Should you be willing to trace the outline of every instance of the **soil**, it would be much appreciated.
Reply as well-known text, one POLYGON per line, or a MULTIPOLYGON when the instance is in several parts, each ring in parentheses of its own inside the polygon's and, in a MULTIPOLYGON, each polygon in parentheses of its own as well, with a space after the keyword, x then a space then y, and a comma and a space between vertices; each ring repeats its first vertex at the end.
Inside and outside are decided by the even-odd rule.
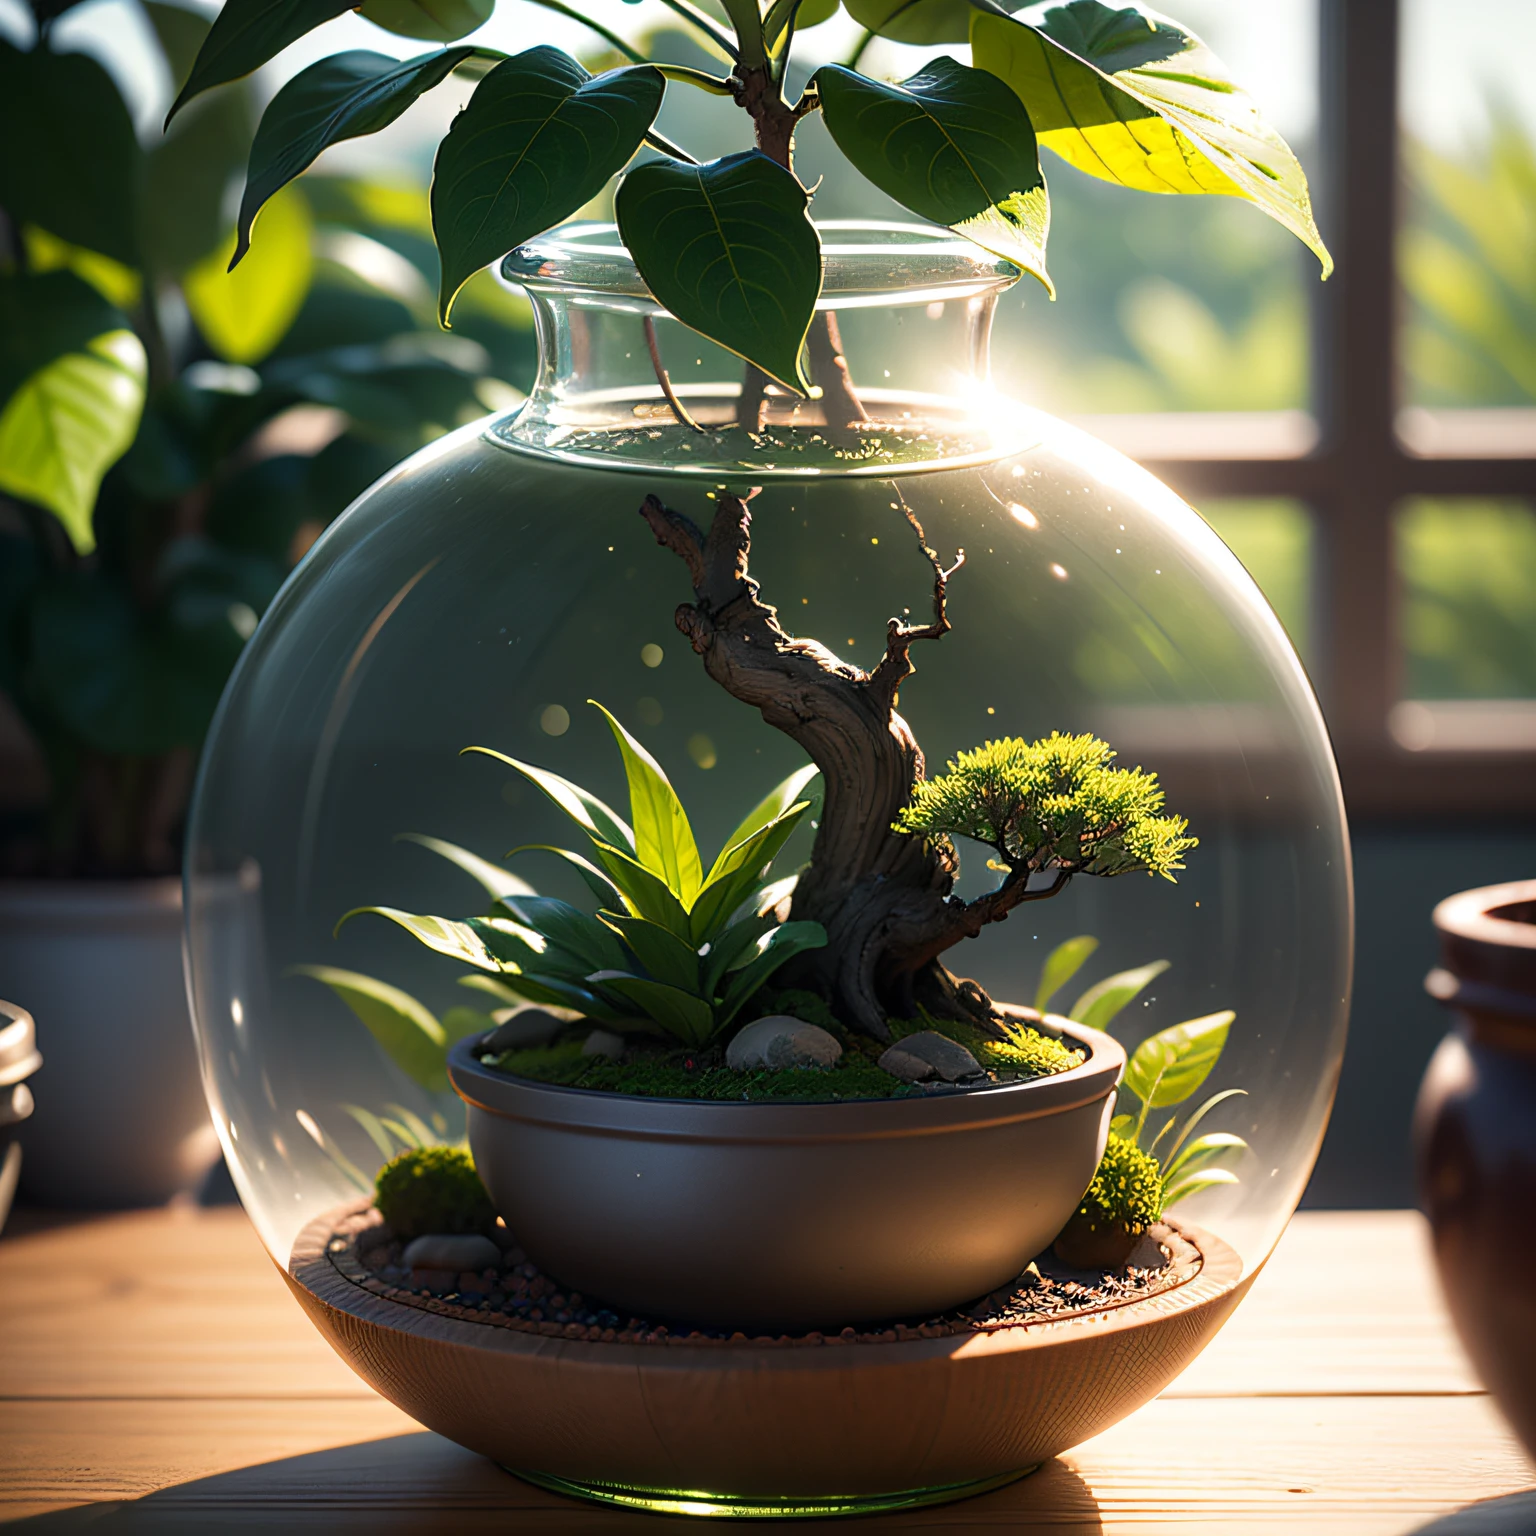
POLYGON ((372 1207, 356 1211, 339 1223, 326 1247, 331 1263, 345 1278, 373 1294, 435 1314, 546 1336, 607 1343, 700 1346, 765 1345, 808 1347, 977 1335, 1102 1312, 1170 1291, 1194 1278, 1203 1264, 1199 1249, 1171 1224, 1151 1227, 1121 1270, 1097 1273, 1071 1269, 1049 1254, 1040 1255, 1010 1284, 960 1310, 874 1327, 756 1337, 621 1314, 592 1298, 568 1291, 538 1270, 503 1227, 496 1229, 504 1260, 498 1269, 463 1275, 405 1269, 401 1263, 402 1246, 372 1207))

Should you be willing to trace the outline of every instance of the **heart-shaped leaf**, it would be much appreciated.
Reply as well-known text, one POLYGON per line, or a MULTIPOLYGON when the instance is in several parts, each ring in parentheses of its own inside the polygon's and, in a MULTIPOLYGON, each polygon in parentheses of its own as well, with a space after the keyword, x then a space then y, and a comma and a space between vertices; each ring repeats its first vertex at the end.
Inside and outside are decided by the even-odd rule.
POLYGON ((403 36, 434 42, 451 42, 468 35, 489 20, 495 8, 495 0, 369 0, 358 8, 359 15, 388 31, 403 36))
POLYGON ((353 8, 348 0, 226 0, 166 118, 167 125, 188 102, 203 91, 251 73, 309 31, 353 8))
POLYGON ((130 115, 111 77, 101 65, 83 53, 55 53, 44 44, 24 53, 0 38, 0 203, 16 227, 31 222, 64 240, 130 265, 138 264, 138 200, 142 156, 130 115))
POLYGON ((230 270, 234 236, 188 272, 182 285, 187 304, 204 338, 223 360, 250 365, 267 357, 295 320, 309 291, 313 267, 311 242, 312 221, 308 206, 298 189, 289 187, 272 199, 265 214, 263 248, 234 271, 230 270))
POLYGON ((945 43, 962 43, 968 41, 971 16, 975 8, 971 0, 844 0, 845 10, 862 26, 882 37, 898 42, 924 46, 945 43))
POLYGON ((237 240, 231 269, 249 250, 252 224, 267 199, 310 166, 322 151, 336 142, 377 132, 397 119, 412 103, 475 53, 474 49, 461 46, 401 62, 383 54, 358 49, 333 55, 298 73, 277 92, 265 110, 250 151, 245 188, 238 217, 237 240))
POLYGON ((1199 38, 1144 5, 1112 8, 1098 0, 1047 0, 1008 17, 977 9, 970 20, 974 64, 1006 81, 1025 104, 1041 143, 1088 174, 1147 192, 1233 195, 1249 201, 1292 232, 1318 256, 1326 278, 1333 264, 1313 219, 1305 173, 1284 140, 1262 120, 1251 98, 1233 84, 1223 65, 1199 38))
POLYGON ((478 270, 577 211, 632 157, 659 110, 664 90, 664 77, 651 65, 625 67, 594 78, 575 61, 554 48, 541 45, 504 61, 485 76, 439 146, 432 185, 432 223, 442 262, 439 311, 445 325, 457 291, 478 270))
POLYGON ((55 512, 80 554, 94 548, 92 517, 101 477, 133 441, 143 407, 147 366, 144 349, 122 315, 87 283, 69 271, 0 277, 0 489, 55 512))
POLYGON ((1175 1025, 1148 1038, 1139 1045, 1128 1062, 1124 1082, 1126 1087, 1151 1109, 1164 1108, 1185 1101, 1202 1085, 1215 1065, 1224 1048, 1235 1012, 1228 1010, 1175 1025))
POLYGON ((1018 263, 1054 292, 1045 264, 1045 240, 1049 224, 1049 203, 1031 120, 1017 96, 996 76, 941 57, 899 86, 880 82, 838 65, 826 65, 814 76, 828 130, 846 157, 876 186, 919 216, 956 229, 987 249, 1018 263))
POLYGON ((799 358, 821 287, 820 242, 808 216, 808 194, 792 173, 756 150, 695 166, 664 158, 638 166, 627 175, 614 199, 619 231, 651 293, 676 319, 755 365, 786 388, 805 395, 810 387, 799 358))

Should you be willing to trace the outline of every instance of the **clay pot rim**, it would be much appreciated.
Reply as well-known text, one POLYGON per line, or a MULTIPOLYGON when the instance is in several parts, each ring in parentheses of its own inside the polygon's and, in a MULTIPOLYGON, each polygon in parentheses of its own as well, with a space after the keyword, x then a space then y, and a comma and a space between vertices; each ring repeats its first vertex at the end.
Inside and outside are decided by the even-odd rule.
POLYGON ((1504 909, 1525 903, 1536 904, 1536 878, 1467 890, 1444 899, 1433 910, 1433 923, 1439 931, 1458 940, 1507 948, 1536 950, 1536 922, 1498 916, 1504 909))
POLYGON ((890 1099, 749 1102, 683 1099, 633 1095, 539 1083, 485 1068, 472 1053, 479 1037, 465 1036, 450 1049, 447 1068, 453 1089, 469 1105, 496 1116, 589 1131, 679 1139, 776 1140, 851 1140, 968 1130, 1058 1114, 1104 1099, 1116 1090, 1127 1062, 1124 1048, 1108 1034, 1062 1020, 1064 1034, 1089 1053, 1085 1062, 1069 1071, 1020 1083, 960 1089, 948 1093, 890 1099))

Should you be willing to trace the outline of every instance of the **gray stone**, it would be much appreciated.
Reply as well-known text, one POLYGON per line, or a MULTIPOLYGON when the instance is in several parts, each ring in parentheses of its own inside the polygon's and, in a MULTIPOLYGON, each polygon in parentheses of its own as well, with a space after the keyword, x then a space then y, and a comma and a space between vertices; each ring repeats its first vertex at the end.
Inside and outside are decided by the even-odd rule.
POLYGON ((582 1047, 582 1055, 590 1057, 602 1057, 612 1060, 621 1060, 627 1048, 623 1037, 611 1031, 595 1028, 588 1036, 582 1047))
POLYGON ((790 1016, 764 1016, 744 1026, 731 1041, 726 1050, 726 1066, 738 1071, 834 1067, 842 1057, 842 1047, 833 1035, 820 1027, 790 1016))
POLYGON ((498 1027, 483 1038, 480 1049, 485 1054, 499 1054, 506 1051, 525 1049, 549 1044, 566 1021, 549 1011, 532 1004, 495 1015, 498 1027))
POLYGON ((416 1238, 405 1247, 402 1263, 408 1268, 451 1272, 456 1275, 463 1272, 497 1268, 501 1262, 501 1251, 493 1241, 482 1235, 427 1234, 416 1238))
POLYGON ((960 1082, 984 1075, 982 1067, 965 1047, 935 1032, 920 1032, 906 1037, 886 1050, 876 1063, 880 1068, 905 1081, 915 1083, 936 1079, 946 1082, 960 1082))

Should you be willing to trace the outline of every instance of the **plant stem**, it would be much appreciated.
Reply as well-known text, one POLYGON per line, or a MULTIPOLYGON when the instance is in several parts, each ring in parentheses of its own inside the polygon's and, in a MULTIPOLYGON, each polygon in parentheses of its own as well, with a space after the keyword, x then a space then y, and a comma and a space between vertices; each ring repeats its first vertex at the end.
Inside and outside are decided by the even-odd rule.
POLYGON ((705 431, 692 417, 679 398, 661 361, 654 319, 649 315, 645 315, 643 322, 644 333, 654 372, 664 396, 676 419, 683 425, 701 434, 705 431))
MULTIPOLYGON (((800 119, 820 106, 813 92, 805 94, 793 108, 786 102, 772 62, 753 68, 738 68, 736 102, 751 115, 758 150, 793 173, 793 135, 800 119)), ((870 419, 856 392, 845 360, 834 312, 827 310, 814 314, 807 339, 813 381, 820 389, 824 420, 830 425, 845 426, 870 419)), ((737 423, 750 432, 760 428, 766 380, 750 364, 743 381, 737 423)))

